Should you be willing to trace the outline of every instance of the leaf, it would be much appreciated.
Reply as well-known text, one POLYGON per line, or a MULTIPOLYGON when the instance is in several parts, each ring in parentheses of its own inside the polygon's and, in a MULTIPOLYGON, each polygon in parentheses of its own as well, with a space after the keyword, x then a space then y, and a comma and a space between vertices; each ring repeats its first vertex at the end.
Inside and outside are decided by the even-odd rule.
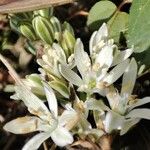
POLYGON ((112 38, 116 41, 114 42, 118 42, 120 37, 121 32, 122 33, 125 33, 126 29, 127 31, 128 23, 128 17, 129 15, 127 13, 123 12, 117 11, 111 19, 107 22, 109 30, 109 34, 110 38, 112 38))
POLYGON ((112 16, 116 9, 116 5, 110 1, 99 1, 101 2, 97 2, 91 9, 89 13, 87 24, 92 30, 97 30, 102 23, 105 22, 112 16))
POLYGON ((134 45, 135 50, 133 51, 137 53, 144 51, 150 47, 150 21, 149 17, 150 11, 150 1, 148 0, 134 0, 131 7, 130 12, 129 22, 128 39, 128 46, 134 45))

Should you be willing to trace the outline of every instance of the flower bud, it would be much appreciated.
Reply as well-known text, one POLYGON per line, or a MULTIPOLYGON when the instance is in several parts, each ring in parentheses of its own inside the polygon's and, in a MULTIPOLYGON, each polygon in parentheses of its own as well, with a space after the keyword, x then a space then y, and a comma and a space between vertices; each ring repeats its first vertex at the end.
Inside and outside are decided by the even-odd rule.
POLYGON ((36 41, 36 36, 34 31, 32 25, 28 23, 23 23, 25 24, 20 25, 20 31, 24 36, 30 40, 34 41, 35 39, 36 41))
POLYGON ((54 30, 52 24, 48 21, 49 20, 41 16, 36 16, 32 21, 33 27, 36 33, 39 37, 40 39, 46 43, 51 45, 53 43, 54 39, 54 30))
POLYGON ((63 30, 63 31, 67 30, 74 36, 75 36, 74 33, 74 31, 72 27, 68 22, 64 22, 62 26, 63 30))
POLYGON ((63 39, 61 43, 61 44, 65 51, 69 51, 67 52, 69 55, 69 56, 73 53, 74 49, 75 41, 75 37, 67 30, 66 29, 63 33, 63 39))
POLYGON ((50 21, 53 26, 53 27, 55 34, 55 38, 58 42, 60 40, 61 32, 61 26, 60 22, 57 18, 53 16, 53 17, 50 18, 50 21))
POLYGON ((39 15, 46 18, 50 18, 53 14, 53 8, 51 7, 52 8, 47 8, 39 10, 37 10, 33 12, 35 16, 36 15, 39 15))

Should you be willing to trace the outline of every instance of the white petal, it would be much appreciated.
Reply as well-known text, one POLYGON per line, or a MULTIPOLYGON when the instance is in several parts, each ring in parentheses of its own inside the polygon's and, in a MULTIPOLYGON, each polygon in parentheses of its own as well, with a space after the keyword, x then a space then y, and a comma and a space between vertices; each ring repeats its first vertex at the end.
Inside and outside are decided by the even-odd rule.
POLYGON ((56 130, 51 133, 51 137, 55 144, 61 147, 65 146, 72 143, 73 141, 73 137, 69 131, 63 127, 58 127, 56 130))
POLYGON ((109 104, 112 110, 113 109, 118 108, 119 101, 121 101, 121 98, 119 94, 116 89, 115 89, 113 85, 108 88, 106 96, 108 100, 109 104))
POLYGON ((50 133, 47 133, 43 132, 45 133, 40 133, 31 138, 24 146, 22 149, 23 150, 37 150, 41 145, 44 141, 50 137, 50 133))
POLYGON ((90 110, 96 110, 100 111, 105 110, 109 111, 110 110, 109 107, 108 107, 104 104, 102 100, 88 99, 90 100, 86 100, 85 103, 85 107, 90 110))
POLYGON ((120 132, 120 135, 124 135, 126 133, 128 133, 126 132, 141 120, 139 119, 135 118, 137 119, 132 119, 124 122, 124 123, 120 132))
POLYGON ((56 118, 57 118, 58 114, 58 105, 56 97, 53 90, 52 89, 48 84, 44 83, 42 84, 44 84, 44 88, 45 92, 49 107, 50 111, 53 113, 56 118))
POLYGON ((54 43, 52 46, 56 51, 56 54, 57 52, 59 59, 60 57, 59 61, 63 63, 67 62, 66 61, 66 56, 63 49, 61 48, 59 44, 54 43))
POLYGON ((36 126, 42 123, 42 121, 37 117, 25 116, 27 117, 20 117, 11 121, 4 125, 6 126, 2 127, 6 130, 15 134, 23 134, 33 132, 38 130, 39 126, 36 126))
POLYGON ((103 67, 108 68, 111 66, 113 59, 113 47, 111 45, 107 45, 102 48, 102 49, 99 53, 97 57, 95 62, 98 63, 99 63, 100 67, 101 67, 105 66, 103 67))
POLYGON ((127 49, 123 51, 120 51, 118 55, 114 58, 112 65, 113 66, 114 66, 122 62, 128 58, 133 52, 133 48, 129 49, 127 49))
POLYGON ((65 65, 60 65, 60 71, 63 77, 73 84, 79 86, 81 86, 83 83, 82 79, 73 71, 67 66, 65 65))
POLYGON ((137 109, 133 109, 133 110, 129 112, 130 113, 126 115, 126 118, 139 118, 146 119, 150 120, 150 109, 144 108, 141 108, 137 109))
POLYGON ((133 59, 131 60, 129 65, 125 71, 124 76, 123 74, 123 79, 121 93, 122 96, 125 94, 131 95, 135 84, 137 73, 137 65, 135 59, 133 59))
POLYGON ((118 65, 110 71, 108 75, 105 77, 103 81, 107 83, 107 86, 111 85, 113 83, 119 78, 121 77, 121 76, 124 72, 128 65, 129 61, 128 59, 118 65))
POLYGON ((81 73, 83 79, 86 75, 88 70, 90 69, 91 65, 90 59, 87 53, 84 51, 83 44, 80 39, 77 39, 75 46, 75 62, 80 73, 81 73))
POLYGON ((105 131, 108 133, 110 133, 114 130, 120 130, 124 121, 124 117, 123 117, 120 115, 114 112, 107 112, 106 117, 104 122, 103 122, 105 127, 105 131))
POLYGON ((40 117, 40 118, 45 119, 49 117, 50 113, 48 109, 42 101, 35 95, 25 87, 20 85, 21 86, 16 86, 15 89, 18 96, 25 104, 28 108, 28 109, 30 112, 31 113, 40 117))
POLYGON ((93 52, 93 48, 96 43, 95 39, 97 32, 96 30, 95 33, 94 31, 90 39, 89 46, 90 54, 91 56, 93 52))
POLYGON ((59 119, 59 125, 62 126, 66 127, 68 129, 72 129, 74 125, 78 122, 79 118, 78 114, 76 114, 78 113, 72 110, 65 110, 62 114, 59 119))
POLYGON ((138 99, 136 103, 135 103, 130 106, 129 107, 128 109, 129 111, 135 108, 136 107, 143 105, 147 103, 150 103, 150 97, 146 97, 142 99, 138 99))
POLYGON ((97 44, 102 40, 108 37, 108 29, 106 23, 103 23, 103 24, 99 29, 96 35, 95 41, 96 39, 96 44, 97 44))

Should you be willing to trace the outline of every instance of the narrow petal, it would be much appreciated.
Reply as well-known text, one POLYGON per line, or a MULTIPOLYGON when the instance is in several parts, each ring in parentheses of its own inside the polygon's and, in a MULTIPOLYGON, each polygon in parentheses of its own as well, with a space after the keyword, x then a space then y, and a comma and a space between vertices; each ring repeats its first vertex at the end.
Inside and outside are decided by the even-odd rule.
POLYGON ((50 113, 48 109, 44 103, 35 95, 25 87, 20 85, 21 86, 16 86, 15 89, 18 96, 24 103, 28 108, 28 109, 30 112, 31 113, 38 116, 43 119, 47 119, 49 117, 50 113))
POLYGON ((44 83, 42 84, 44 84, 44 88, 45 92, 49 107, 50 111, 53 113, 56 118, 57 118, 58 114, 58 105, 56 97, 53 90, 52 89, 48 84, 44 83))
POLYGON ((118 92, 114 87, 113 85, 109 87, 107 91, 106 96, 108 100, 109 104, 111 108, 111 109, 115 109, 118 108, 119 102, 120 100, 121 102, 121 98, 118 92))
POLYGON ((56 50, 57 55, 58 53, 59 60, 61 63, 65 63, 66 61, 66 56, 63 49, 60 47, 61 46, 55 43, 51 46, 56 50))
POLYGON ((83 44, 80 39, 77 39, 75 46, 75 62, 80 73, 81 73, 83 79, 86 75, 88 70, 90 69, 91 65, 90 59, 88 55, 84 50, 83 44))
POLYGON ((81 86, 83 83, 82 79, 73 71, 68 67, 69 66, 63 65, 61 63, 60 67, 60 71, 63 77, 73 84, 79 86, 81 86))
POLYGON ((62 127, 58 127, 56 130, 51 133, 51 137, 55 144, 61 147, 65 146, 72 143, 73 141, 73 136, 71 134, 66 128, 62 127))
POLYGON ((126 115, 126 118, 139 118, 146 119, 150 120, 150 109, 144 108, 141 108, 137 109, 133 109, 133 110, 129 112, 130 113, 126 115))
POLYGON ((90 39, 89 46, 90 54, 91 56, 93 52, 93 48, 96 43, 95 39, 97 32, 96 30, 95 33, 94 31, 90 39))
POLYGON ((105 110, 109 111, 110 110, 109 107, 108 107, 104 104, 102 100, 88 99, 90 100, 86 100, 85 105, 86 108, 90 110, 96 110, 100 111, 104 110, 105 112, 105 110))
POLYGON ((103 23, 101 27, 99 29, 96 35, 95 41, 96 39, 96 44, 97 44, 102 40, 108 37, 108 29, 106 23, 103 23))
POLYGON ((131 60, 129 65, 125 71, 124 75, 123 76, 122 86, 121 93, 122 96, 125 94, 131 95, 135 84, 137 73, 137 64, 135 60, 136 59, 133 59, 131 60))
POLYGON ((76 111, 70 110, 65 110, 62 114, 59 119, 59 125, 62 126, 63 126, 68 129, 72 129, 75 124, 77 124, 77 123, 79 119, 79 117, 76 111))
POLYGON ((125 135, 123 134, 127 133, 128 129, 129 130, 136 124, 141 120, 139 119, 135 118, 137 119, 132 119, 124 122, 124 123, 120 132, 120 135, 125 135))
POLYGON ((24 146, 22 149, 23 150, 37 150, 41 145, 44 141, 50 137, 50 133, 48 133, 42 132, 44 133, 40 133, 31 138, 24 146))
POLYGON ((11 132, 15 134, 24 134, 32 132, 37 131, 39 127, 37 126, 42 123, 42 120, 41 120, 37 117, 25 116, 27 117, 20 117, 11 121, 4 125, 6 126, 2 127, 7 131, 11 132))
POLYGON ((150 97, 146 97, 142 99, 138 99, 138 101, 130 106, 129 105, 128 111, 129 111, 135 108, 136 107, 143 105, 147 103, 150 103, 150 97))
POLYGON ((124 117, 116 113, 111 111, 112 112, 107 112, 106 117, 104 122, 103 122, 105 127, 105 131, 108 133, 110 133, 114 130, 120 130, 122 125, 124 121, 124 117))
POLYGON ((128 59, 118 65, 110 71, 108 75, 105 77, 103 81, 107 83, 107 86, 111 85, 113 83, 119 78, 121 77, 121 76, 124 72, 128 65, 129 61, 128 59))
POLYGON ((133 48, 129 49, 127 49, 123 51, 120 51, 118 55, 114 58, 112 65, 113 66, 114 66, 122 62, 128 58, 133 52, 133 48))
POLYGON ((106 45, 106 47, 105 45, 99 53, 97 57, 95 62, 99 64, 101 68, 102 67, 105 66, 103 67, 108 68, 111 66, 113 59, 113 47, 110 45, 106 45))

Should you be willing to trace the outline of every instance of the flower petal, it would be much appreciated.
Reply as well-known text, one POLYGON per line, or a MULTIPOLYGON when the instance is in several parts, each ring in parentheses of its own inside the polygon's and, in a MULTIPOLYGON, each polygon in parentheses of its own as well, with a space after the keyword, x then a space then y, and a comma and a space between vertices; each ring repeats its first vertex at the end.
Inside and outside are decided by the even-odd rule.
POLYGON ((59 125, 62 126, 66 127, 68 129, 72 129, 74 125, 78 122, 79 118, 78 114, 76 114, 78 113, 72 110, 65 110, 62 114, 59 119, 59 125))
POLYGON ((4 125, 6 126, 2 127, 7 131, 11 132, 15 134, 24 134, 32 132, 39 130, 38 128, 40 127, 36 125, 38 125, 42 123, 42 120, 41 120, 37 117, 25 116, 27 117, 20 117, 9 122, 4 125))
POLYGON ((93 52, 93 48, 96 43, 95 39, 97 32, 96 30, 95 33, 94 31, 90 39, 89 46, 90 54, 91 56, 93 52))
POLYGON ((80 39, 77 39, 75 46, 75 62, 80 73, 81 73, 83 79, 86 75, 88 70, 90 69, 91 65, 90 59, 87 53, 84 51, 83 44, 80 39))
POLYGON ((66 56, 63 49, 61 48, 59 44, 54 43, 52 46, 56 51, 57 55, 58 53, 59 61, 62 63, 66 63, 66 56))
POLYGON ((150 103, 150 97, 146 97, 142 99, 138 99, 138 101, 130 106, 129 105, 128 111, 129 111, 135 108, 136 107, 143 105, 147 103, 150 103))
POLYGON ((133 52, 133 48, 129 49, 127 49, 123 51, 120 51, 118 55, 114 58, 112 65, 113 66, 114 66, 122 62, 128 58, 133 52))
POLYGON ((46 120, 44 119, 49 119, 50 113, 48 109, 44 103, 35 95, 25 87, 21 85, 20 86, 16 86, 15 89, 16 92, 18 96, 24 103, 28 108, 29 112, 40 117, 40 118, 46 120))
POLYGON ((95 38, 96 42, 97 45, 101 40, 103 40, 108 37, 108 29, 106 23, 103 23, 101 27, 99 29, 97 33, 95 38))
POLYGON ((68 67, 69 66, 63 65, 62 64, 58 67, 60 67, 60 71, 63 77, 73 84, 79 86, 81 86, 83 83, 82 79, 73 71, 68 67))
POLYGON ((127 118, 139 118, 146 119, 150 120, 150 109, 144 108, 140 108, 138 109, 134 109, 127 114, 126 117, 127 118))
POLYGON ((111 66, 113 59, 113 49, 112 45, 106 45, 106 47, 105 45, 99 53, 95 61, 97 63, 101 66, 99 67, 101 67, 105 66, 103 67, 108 68, 111 66))
POLYGON ((57 129, 55 130, 51 133, 51 137, 55 144, 62 147, 72 143, 73 141, 73 136, 71 134, 66 128, 62 127, 57 127, 59 128, 55 128, 57 129))
POLYGON ((109 111, 110 110, 109 107, 108 107, 104 104, 102 100, 88 99, 90 100, 86 100, 85 103, 86 108, 90 110, 96 110, 100 111, 104 110, 105 112, 105 110, 109 111))
POLYGON ((127 131, 140 121, 140 119, 136 119, 138 118, 134 119, 128 120, 124 122, 122 128, 120 132, 120 135, 125 135, 123 134, 127 133, 127 131))
POLYGON ((45 92, 49 107, 50 111, 53 113, 56 118, 57 118, 58 114, 58 105, 56 97, 51 87, 47 84, 43 82, 44 86, 44 88, 45 92))
POLYGON ((135 60, 136 59, 133 59, 131 60, 129 65, 125 71, 124 75, 123 76, 123 80, 122 85, 121 94, 123 97, 125 93, 126 94, 131 95, 135 84, 137 73, 137 64, 135 60))
POLYGON ((104 123, 105 129, 106 132, 109 133, 110 133, 114 130, 120 130, 122 125, 124 121, 124 117, 112 111, 111 112, 107 112, 106 117, 103 123, 104 123))
POLYGON ((44 141, 50 137, 50 133, 48 133, 42 132, 44 133, 40 133, 31 138, 24 146, 22 149, 23 150, 37 150, 44 141))
POLYGON ((108 86, 115 82, 124 72, 128 65, 129 61, 128 59, 118 65, 110 71, 106 77, 105 77, 103 81, 107 83, 107 87, 108 86))

